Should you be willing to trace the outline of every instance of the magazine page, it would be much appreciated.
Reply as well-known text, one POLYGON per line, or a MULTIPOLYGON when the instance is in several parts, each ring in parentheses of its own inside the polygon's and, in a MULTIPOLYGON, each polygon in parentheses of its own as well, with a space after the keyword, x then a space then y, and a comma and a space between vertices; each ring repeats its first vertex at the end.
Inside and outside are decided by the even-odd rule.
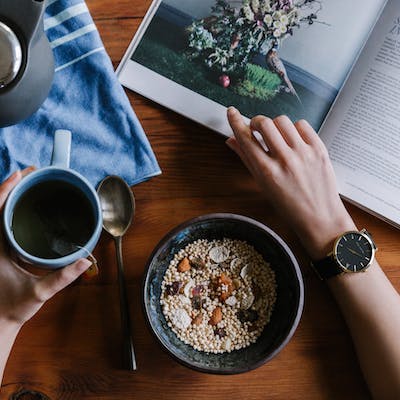
POLYGON ((259 114, 275 117, 285 113, 294 120, 306 118, 318 131, 331 107, 386 0, 256 0, 186 0, 163 0, 154 3, 150 12, 131 45, 118 71, 121 83, 151 99, 228 136, 232 133, 227 124, 225 115, 226 107, 233 105, 249 118, 259 114))
POLYGON ((338 178, 340 193, 345 197, 400 225, 400 0, 389 0, 386 7, 338 99, 321 132, 321 136, 329 150, 338 178))

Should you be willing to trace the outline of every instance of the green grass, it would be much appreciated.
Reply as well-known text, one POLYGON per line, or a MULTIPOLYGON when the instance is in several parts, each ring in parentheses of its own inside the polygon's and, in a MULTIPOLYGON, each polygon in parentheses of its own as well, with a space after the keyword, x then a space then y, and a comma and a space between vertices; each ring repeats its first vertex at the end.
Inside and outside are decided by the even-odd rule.
POLYGON ((268 97, 267 93, 254 93, 249 97, 249 92, 255 91, 254 87, 260 80, 265 83, 266 76, 271 80, 267 85, 273 83, 272 75, 279 79, 275 74, 270 73, 262 77, 254 71, 250 72, 253 87, 247 84, 235 93, 234 85, 224 89, 218 82, 218 77, 202 64, 188 59, 185 54, 187 43, 184 30, 160 18, 155 16, 140 44, 132 57, 133 60, 177 83, 182 85, 225 106, 234 106, 249 118, 261 114, 267 115, 272 118, 285 113, 293 120, 305 118, 318 130, 331 104, 300 85, 295 85, 296 90, 302 100, 302 106, 295 97, 287 93, 280 93, 275 96, 268 97))
POLYGON ((277 94, 278 89, 281 84, 281 80, 279 76, 260 66, 252 64, 246 65, 245 78, 234 87, 234 91, 239 95, 263 101, 267 101, 273 99, 277 94))

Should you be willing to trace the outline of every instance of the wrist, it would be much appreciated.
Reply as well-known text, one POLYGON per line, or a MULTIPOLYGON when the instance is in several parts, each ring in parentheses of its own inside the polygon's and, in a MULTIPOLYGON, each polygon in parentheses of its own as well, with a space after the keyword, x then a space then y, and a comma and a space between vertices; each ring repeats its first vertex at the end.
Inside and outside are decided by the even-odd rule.
POLYGON ((20 330, 22 326, 22 324, 16 322, 5 318, 0 317, 0 344, 1 342, 0 351, 0 386, 3 378, 4 369, 10 353, 13 345, 20 330))
POLYGON ((328 219, 315 221, 310 229, 300 232, 299 236, 301 239, 305 248, 310 256, 312 260, 320 260, 327 256, 332 250, 336 239, 345 232, 358 230, 354 222, 346 210, 345 212, 334 218, 332 217, 328 219))

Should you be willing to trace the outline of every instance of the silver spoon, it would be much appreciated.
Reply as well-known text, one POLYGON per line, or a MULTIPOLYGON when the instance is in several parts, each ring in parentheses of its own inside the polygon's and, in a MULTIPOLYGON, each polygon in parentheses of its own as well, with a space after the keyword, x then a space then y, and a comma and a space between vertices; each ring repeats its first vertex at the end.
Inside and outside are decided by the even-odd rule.
POLYGON ((129 186, 122 178, 115 176, 108 176, 100 184, 97 190, 101 203, 103 219, 103 227, 113 238, 115 243, 117 255, 119 292, 121 319, 121 325, 123 336, 123 357, 126 368, 132 371, 137 370, 132 337, 128 298, 122 257, 122 237, 126 232, 131 224, 135 211, 135 202, 133 194, 129 186))

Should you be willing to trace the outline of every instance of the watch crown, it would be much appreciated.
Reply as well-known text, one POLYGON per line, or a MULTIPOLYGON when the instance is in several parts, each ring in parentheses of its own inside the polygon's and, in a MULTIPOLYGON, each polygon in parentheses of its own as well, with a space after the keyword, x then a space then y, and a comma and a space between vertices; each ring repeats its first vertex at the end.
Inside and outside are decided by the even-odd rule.
POLYGON ((364 228, 360 231, 361 233, 367 235, 370 240, 372 244, 374 250, 378 250, 378 249, 374 241, 371 233, 364 228))

